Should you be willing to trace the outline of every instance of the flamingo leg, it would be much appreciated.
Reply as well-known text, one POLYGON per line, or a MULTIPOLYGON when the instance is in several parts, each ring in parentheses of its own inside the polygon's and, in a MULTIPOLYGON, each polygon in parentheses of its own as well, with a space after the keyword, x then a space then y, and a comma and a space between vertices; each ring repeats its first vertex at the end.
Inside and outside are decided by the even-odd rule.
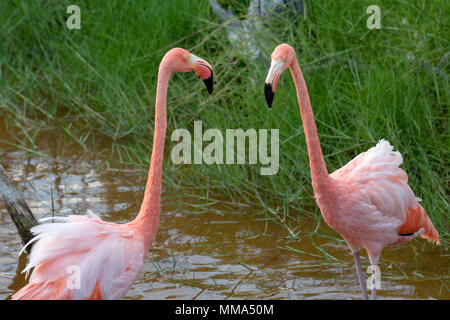
POLYGON ((355 262, 361 290, 362 294, 364 300, 368 300, 368 296, 366 288, 364 274, 363 276, 360 259, 359 252, 357 252, 353 253, 353 254, 355 262))

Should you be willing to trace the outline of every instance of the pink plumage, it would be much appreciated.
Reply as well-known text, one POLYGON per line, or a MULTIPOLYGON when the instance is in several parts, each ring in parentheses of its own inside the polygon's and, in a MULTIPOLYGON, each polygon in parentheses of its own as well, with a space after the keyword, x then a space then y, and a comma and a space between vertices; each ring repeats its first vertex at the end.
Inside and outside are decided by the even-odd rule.
POLYGON ((336 189, 338 205, 331 212, 326 209, 323 213, 324 220, 344 237, 350 246, 356 248, 366 248, 373 264, 377 264, 382 248, 407 242, 419 234, 423 237, 439 242, 438 235, 434 228, 430 228, 426 220, 416 225, 408 232, 398 232, 407 221, 410 213, 421 207, 408 183, 407 174, 399 167, 403 160, 400 153, 393 151, 393 147, 385 140, 381 140, 376 146, 361 154, 356 157, 343 167, 330 174, 336 189))
POLYGON ((13 299, 72 299, 79 300, 100 298, 105 299, 119 299, 125 295, 129 287, 138 276, 143 266, 145 255, 144 250, 145 244, 144 240, 136 226, 125 224, 121 225, 105 222, 91 212, 88 216, 73 215, 62 218, 56 218, 58 222, 42 224, 31 229, 36 236, 33 241, 37 241, 33 248, 27 265, 23 272, 28 272, 34 268, 28 284, 14 295, 13 299), (75 278, 79 276, 79 284, 75 278))
POLYGON ((12 296, 13 299, 118 299, 123 298, 143 267, 145 257, 151 246, 155 237, 159 223, 164 148, 167 122, 166 117, 166 98, 170 75, 174 72, 195 72, 204 81, 209 93, 213 91, 212 68, 209 63, 181 48, 175 48, 166 53, 159 66, 155 114, 155 132, 150 167, 144 197, 139 214, 133 221, 125 224, 116 224, 102 221, 99 217, 90 212, 85 216, 72 215, 67 217, 49 218, 57 220, 57 223, 47 223, 36 226, 31 230, 36 236, 28 243, 35 242, 29 257, 29 261, 23 272, 31 272, 29 283, 12 296))
MULTIPOLYGON (((272 106, 276 84, 282 72, 289 67, 295 83, 308 151, 312 184, 316 200, 326 223, 335 230, 345 239, 353 254, 364 299, 368 298, 361 267, 359 253, 362 247, 366 249, 372 266, 376 267, 383 248, 405 243, 420 235, 424 238, 439 244, 438 233, 410 188, 407 175, 400 167, 403 160, 399 152, 393 151, 393 147, 386 140, 380 140, 376 146, 357 156, 343 167, 329 175, 324 161, 307 87, 293 48, 286 44, 278 45, 272 54, 272 61, 265 85, 265 94, 269 107, 272 106)), ((372 288, 372 299, 376 298, 376 288, 372 288)), ((372 268, 374 281, 376 268, 372 268)))

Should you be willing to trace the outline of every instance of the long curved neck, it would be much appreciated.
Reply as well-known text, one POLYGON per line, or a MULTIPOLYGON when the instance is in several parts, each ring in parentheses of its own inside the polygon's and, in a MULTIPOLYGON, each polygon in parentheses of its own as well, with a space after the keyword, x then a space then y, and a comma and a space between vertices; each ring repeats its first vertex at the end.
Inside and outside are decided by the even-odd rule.
POLYGON ((140 211, 135 221, 139 223, 148 237, 151 243, 155 235, 159 224, 160 208, 160 202, 162 183, 162 173, 164 154, 164 149, 167 123, 166 114, 166 101, 168 85, 171 74, 163 61, 159 69, 157 87, 155 110, 155 120, 154 139, 149 172, 143 200, 140 211))
POLYGON ((316 195, 319 193, 324 192, 328 184, 329 176, 323 156, 318 135, 315 121, 306 84, 297 59, 295 58, 289 67, 294 80, 296 88, 298 101, 299 106, 304 129, 310 163, 311 177, 313 188, 316 195))

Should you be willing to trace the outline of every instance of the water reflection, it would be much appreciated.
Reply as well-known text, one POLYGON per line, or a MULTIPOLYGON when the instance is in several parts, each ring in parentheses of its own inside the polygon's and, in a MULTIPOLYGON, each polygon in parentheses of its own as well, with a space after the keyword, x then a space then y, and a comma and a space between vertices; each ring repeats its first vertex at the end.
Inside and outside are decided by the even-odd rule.
MULTIPOLYGON (((213 209, 221 204, 210 204, 206 213, 192 215, 187 210, 180 210, 170 203, 171 191, 166 189, 163 194, 166 202, 161 215, 161 223, 156 240, 141 274, 128 293, 128 299, 360 299, 359 285, 351 256, 344 242, 334 239, 338 236, 321 222, 317 231, 318 220, 304 217, 298 220, 302 230, 298 239, 292 240, 285 228, 269 221, 273 216, 263 212, 248 210, 244 213, 237 208, 222 215, 213 209), (330 255, 325 257, 323 250, 330 255)), ((102 154, 108 154, 110 146, 106 144, 98 146, 97 158, 84 152, 79 146, 58 140, 51 131, 40 136, 39 150, 55 158, 36 157, 16 148, 0 147, 0 159, 3 166, 23 193, 31 209, 39 219, 53 215, 84 214, 87 208, 98 214, 105 220, 120 223, 133 219, 138 212, 145 182, 145 173, 134 171, 107 171, 102 164, 102 154)), ((446 251, 419 240, 402 247, 385 250, 381 261, 382 289, 377 292, 380 299, 412 299, 450 299, 448 287, 450 257, 446 251)), ((0 208, 0 298, 5 299, 26 283, 23 275, 18 273, 25 265, 25 256, 18 258, 22 243, 2 202, 0 208)), ((362 260, 364 266, 368 266, 368 259, 364 256, 362 260)), ((192 199, 183 199, 186 204, 192 199)))

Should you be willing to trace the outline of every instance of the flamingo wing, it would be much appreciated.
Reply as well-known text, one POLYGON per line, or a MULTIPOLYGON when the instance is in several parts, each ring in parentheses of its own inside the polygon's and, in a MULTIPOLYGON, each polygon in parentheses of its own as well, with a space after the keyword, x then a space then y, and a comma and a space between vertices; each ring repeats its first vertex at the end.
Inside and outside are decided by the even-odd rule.
POLYGON ((13 299, 71 299, 75 300, 94 299, 117 299, 124 296, 142 268, 145 255, 143 245, 134 232, 127 224, 120 225, 102 221, 98 216, 92 214, 88 216, 73 215, 66 217, 56 218, 59 222, 41 224, 31 229, 36 236, 29 243, 36 241, 30 255, 28 264, 22 272, 28 272, 33 269, 29 280, 29 284, 13 295, 13 299))
POLYGON ((365 198, 368 204, 375 206, 379 213, 386 218, 390 217, 399 219, 399 225, 398 234, 412 234, 424 227, 424 233, 420 235, 424 238, 435 241, 439 243, 438 235, 434 227, 409 186, 407 174, 399 167, 403 161, 401 154, 394 150, 387 140, 380 140, 378 144, 367 151, 357 156, 343 167, 334 172, 329 176, 342 181, 351 186, 354 190, 358 190, 365 198))

